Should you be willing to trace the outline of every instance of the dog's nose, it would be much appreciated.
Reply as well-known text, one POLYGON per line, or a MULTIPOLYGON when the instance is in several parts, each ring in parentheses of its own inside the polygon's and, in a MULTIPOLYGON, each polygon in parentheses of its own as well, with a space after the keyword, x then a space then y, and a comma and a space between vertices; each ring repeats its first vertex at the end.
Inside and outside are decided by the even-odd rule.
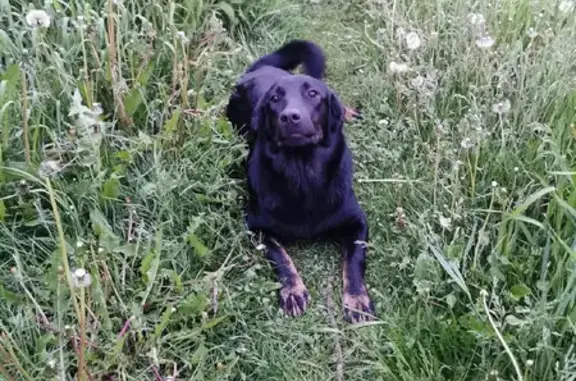
POLYGON ((299 111, 295 109, 289 109, 291 110, 286 110, 281 113, 280 120, 284 123, 285 123, 289 121, 296 122, 300 121, 301 117, 301 115, 299 111))

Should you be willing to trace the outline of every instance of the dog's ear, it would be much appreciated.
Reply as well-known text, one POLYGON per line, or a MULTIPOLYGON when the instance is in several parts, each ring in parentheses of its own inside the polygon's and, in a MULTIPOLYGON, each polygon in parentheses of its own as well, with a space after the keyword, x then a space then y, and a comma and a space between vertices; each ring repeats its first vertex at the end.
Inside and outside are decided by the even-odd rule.
POLYGON ((344 108, 340 100, 336 94, 332 91, 330 91, 327 100, 327 123, 328 133, 332 134, 338 131, 342 128, 344 121, 344 108))
POLYGON ((266 134, 270 133, 269 119, 268 112, 268 102, 269 96, 267 92, 264 96, 259 99, 252 111, 251 125, 250 128, 253 134, 258 134, 262 133, 266 134))

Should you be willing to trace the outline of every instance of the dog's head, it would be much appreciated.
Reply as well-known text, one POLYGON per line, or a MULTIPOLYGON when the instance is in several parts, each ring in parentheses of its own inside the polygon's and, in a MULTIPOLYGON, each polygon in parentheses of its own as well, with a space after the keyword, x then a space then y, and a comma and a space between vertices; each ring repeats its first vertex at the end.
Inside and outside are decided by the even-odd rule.
POLYGON ((265 136, 279 148, 295 148, 329 144, 330 138, 341 130, 343 123, 343 107, 336 94, 327 87, 325 83, 306 75, 290 75, 278 79, 269 89, 257 104, 252 121, 252 127, 265 136))

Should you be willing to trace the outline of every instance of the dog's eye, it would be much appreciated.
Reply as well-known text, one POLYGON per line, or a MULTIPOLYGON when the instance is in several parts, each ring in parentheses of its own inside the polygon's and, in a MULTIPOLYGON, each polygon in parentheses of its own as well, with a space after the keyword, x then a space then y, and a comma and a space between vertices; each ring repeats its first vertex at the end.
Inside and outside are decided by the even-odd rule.
POLYGON ((275 103, 279 101, 280 99, 281 98, 277 95, 273 95, 270 99, 271 102, 275 103))
POLYGON ((318 94, 319 93, 315 90, 311 90, 309 91, 308 92, 308 96, 311 98, 313 98, 317 96, 318 94))

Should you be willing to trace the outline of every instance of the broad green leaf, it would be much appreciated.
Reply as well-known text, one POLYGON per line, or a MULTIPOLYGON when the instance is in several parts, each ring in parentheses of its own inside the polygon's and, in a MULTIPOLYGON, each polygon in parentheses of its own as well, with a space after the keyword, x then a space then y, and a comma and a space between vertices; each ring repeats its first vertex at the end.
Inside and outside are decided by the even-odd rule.
POLYGON ((98 211, 98 210, 94 209, 90 211, 90 219, 94 233, 99 237, 106 236, 114 236, 112 230, 104 216, 98 211))
POLYGON ((0 201, 0 222, 4 222, 5 220, 6 212, 6 208, 4 203, 1 199, 0 201))
POLYGON ((202 325, 202 329, 210 329, 214 327, 220 323, 228 317, 227 315, 212 319, 208 321, 202 325))
POLYGON ((509 218, 516 218, 522 213, 531 205, 539 199, 543 197, 543 196, 556 190, 556 188, 552 186, 549 186, 538 191, 534 193, 528 197, 509 214, 509 218))
POLYGON ((116 177, 112 177, 104 183, 102 191, 102 196, 105 198, 113 199, 117 199, 119 194, 119 187, 120 183, 118 179, 116 177))
POLYGON ((162 315, 161 321, 156 325, 155 330, 155 334, 154 332, 155 337, 159 337, 164 329, 167 325, 173 312, 172 310, 173 308, 171 305, 167 306, 167 307, 162 315))
POLYGON ((235 12, 231 5, 226 2, 220 2, 216 7, 220 8, 229 20, 231 24, 235 25, 238 21, 236 17, 235 12))
POLYGON ((199 238, 193 233, 189 233, 188 236, 188 241, 197 254, 201 257, 203 257, 207 255, 209 251, 209 250, 199 238))
POLYGON ((140 88, 132 88, 129 92, 124 98, 124 104, 126 112, 129 116, 133 116, 133 115, 143 101, 143 97, 140 88))
POLYGON ((531 294, 531 290, 530 289, 526 284, 522 283, 520 283, 513 285, 510 289, 510 291, 513 297, 517 299, 527 296, 531 294))
POLYGON ((163 128, 164 132, 171 134, 176 130, 179 119, 182 111, 179 109, 174 111, 171 117, 165 124, 163 128))

